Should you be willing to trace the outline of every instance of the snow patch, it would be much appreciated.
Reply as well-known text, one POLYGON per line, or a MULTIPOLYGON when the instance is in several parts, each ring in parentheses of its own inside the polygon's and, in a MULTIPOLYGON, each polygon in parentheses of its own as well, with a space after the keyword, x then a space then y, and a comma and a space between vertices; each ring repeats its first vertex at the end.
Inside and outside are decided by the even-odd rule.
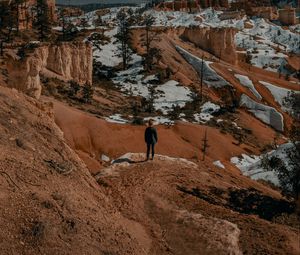
POLYGON ((123 118, 122 118, 120 114, 116 114, 112 115, 108 117, 105 118, 106 121, 112 123, 123 124, 127 124, 128 122, 128 120, 127 120, 123 118))
MULTIPOLYGON (((279 103, 284 111, 288 112, 291 110, 284 106, 284 99, 294 90, 291 90, 279 87, 267 82, 263 81, 258 81, 263 85, 270 91, 274 98, 277 103, 279 103)), ((300 93, 298 92, 294 91, 297 93, 300 93)))
POLYGON ((215 104, 211 102, 205 102, 201 107, 201 112, 199 113, 194 114, 195 121, 199 123, 203 123, 207 122, 213 118, 214 117, 212 114, 219 111, 220 110, 220 106, 215 104))
POLYGON ((240 156, 231 158, 231 163, 238 167, 244 175, 248 176, 252 179, 257 180, 261 179, 266 181, 270 181, 272 183, 277 186, 281 186, 280 185, 277 173, 274 171, 269 171, 263 168, 262 165, 263 158, 267 155, 269 158, 273 156, 275 156, 283 160, 288 167, 289 163, 289 160, 288 162, 286 152, 285 150, 290 148, 294 145, 290 143, 286 143, 279 146, 277 149, 270 152, 265 155, 257 156, 249 156, 245 154, 243 154, 240 156))
POLYGON ((258 103, 247 96, 248 95, 243 94, 240 101, 240 105, 243 106, 243 105, 248 108, 250 112, 251 112, 259 119, 263 122, 271 126, 275 129, 279 131, 283 131, 284 129, 284 125, 283 118, 282 114, 278 112, 275 108, 271 107, 258 103))
MULTIPOLYGON (((208 87, 220 88, 226 86, 232 86, 213 70, 210 66, 211 62, 204 60, 203 61, 203 78, 204 82, 208 85, 208 87)), ((199 75, 201 78, 201 73, 202 59, 198 58, 179 46, 175 46, 177 51, 185 58, 188 63, 192 65, 199 75)))
POLYGON ((213 164, 218 167, 225 169, 225 167, 221 162, 219 159, 218 161, 214 161, 213 164))
POLYGON ((233 75, 239 80, 241 84, 249 89, 256 97, 257 98, 260 100, 262 99, 262 97, 256 89, 252 81, 253 80, 250 80, 248 76, 237 74, 233 75))

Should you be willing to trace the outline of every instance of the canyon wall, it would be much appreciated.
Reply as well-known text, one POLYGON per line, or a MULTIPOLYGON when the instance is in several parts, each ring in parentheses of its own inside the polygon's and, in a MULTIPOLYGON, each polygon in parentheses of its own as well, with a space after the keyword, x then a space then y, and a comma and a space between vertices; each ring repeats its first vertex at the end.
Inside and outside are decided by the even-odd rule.
POLYGON ((185 40, 189 41, 193 43, 200 48, 204 50, 209 52, 219 58, 229 63, 236 64, 238 59, 234 38, 236 31, 232 28, 222 28, 202 27, 196 26, 194 27, 190 27, 185 29, 181 37, 185 40))
POLYGON ((8 86, 24 92, 36 98, 40 97, 42 88, 41 81, 41 76, 48 78, 56 78, 63 81, 75 81, 81 85, 86 84, 92 85, 92 73, 93 65, 92 48, 90 44, 79 42, 81 43, 63 43, 56 45, 49 44, 42 45, 36 48, 33 53, 30 54, 22 59, 12 53, 7 55, 7 64, 8 86))
MULTIPOLYGON (((12 19, 17 20, 18 24, 17 25, 19 30, 22 30, 31 29, 33 25, 34 21, 36 17, 36 10, 37 0, 23 0, 25 1, 21 1, 17 4, 16 5, 16 1, 5 1, 5 4, 9 5, 13 4, 12 19)), ((55 0, 46 0, 46 3, 48 7, 48 12, 50 22, 55 23, 57 20, 56 11, 55 0)))

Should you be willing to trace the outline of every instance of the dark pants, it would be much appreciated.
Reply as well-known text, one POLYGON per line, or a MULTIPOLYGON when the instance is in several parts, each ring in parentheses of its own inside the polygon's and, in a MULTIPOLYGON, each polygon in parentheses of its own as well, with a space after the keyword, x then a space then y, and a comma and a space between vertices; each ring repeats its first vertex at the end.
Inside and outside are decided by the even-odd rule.
POLYGON ((147 159, 149 159, 150 153, 150 149, 151 147, 152 154, 152 158, 154 158, 155 150, 154 151, 155 144, 153 143, 151 144, 147 144, 147 159))

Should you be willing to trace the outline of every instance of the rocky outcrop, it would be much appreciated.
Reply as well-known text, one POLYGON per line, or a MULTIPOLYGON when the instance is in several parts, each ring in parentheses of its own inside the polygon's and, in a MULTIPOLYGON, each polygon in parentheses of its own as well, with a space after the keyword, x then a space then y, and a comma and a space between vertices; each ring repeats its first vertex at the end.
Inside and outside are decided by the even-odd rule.
POLYGON ((233 64, 236 64, 238 57, 237 58, 236 48, 234 40, 235 35, 236 31, 232 28, 222 28, 202 27, 196 26, 192 27, 186 28, 182 35, 182 38, 189 41, 193 43, 200 48, 204 50, 209 52, 219 58, 233 64))
POLYGON ((63 81, 75 81, 81 85, 86 84, 92 85, 92 46, 86 43, 79 43, 63 43, 56 45, 43 45, 39 46, 28 56, 22 59, 10 53, 7 57, 8 86, 17 89, 37 98, 41 95, 41 82, 40 80, 41 76, 49 78, 56 78, 63 81))
MULTIPOLYGON (((13 6, 12 11, 12 15, 17 22, 18 29, 20 30, 31 29, 36 16, 36 11, 35 11, 37 3, 37 0, 28 0, 20 1, 17 5, 16 1, 12 1, 4 0, 4 4, 13 6)), ((57 20, 56 11, 55 0, 46 0, 46 3, 48 7, 48 11, 49 21, 52 22, 56 22, 57 20)))

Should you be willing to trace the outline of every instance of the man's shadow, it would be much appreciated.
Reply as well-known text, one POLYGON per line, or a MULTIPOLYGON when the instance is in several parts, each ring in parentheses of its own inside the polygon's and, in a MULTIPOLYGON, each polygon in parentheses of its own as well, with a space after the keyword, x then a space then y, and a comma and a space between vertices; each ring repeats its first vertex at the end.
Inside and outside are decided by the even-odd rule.
POLYGON ((119 158, 121 159, 117 159, 113 161, 113 164, 118 164, 126 162, 127 163, 132 164, 136 164, 145 162, 148 160, 139 160, 135 161, 128 158, 119 158))

